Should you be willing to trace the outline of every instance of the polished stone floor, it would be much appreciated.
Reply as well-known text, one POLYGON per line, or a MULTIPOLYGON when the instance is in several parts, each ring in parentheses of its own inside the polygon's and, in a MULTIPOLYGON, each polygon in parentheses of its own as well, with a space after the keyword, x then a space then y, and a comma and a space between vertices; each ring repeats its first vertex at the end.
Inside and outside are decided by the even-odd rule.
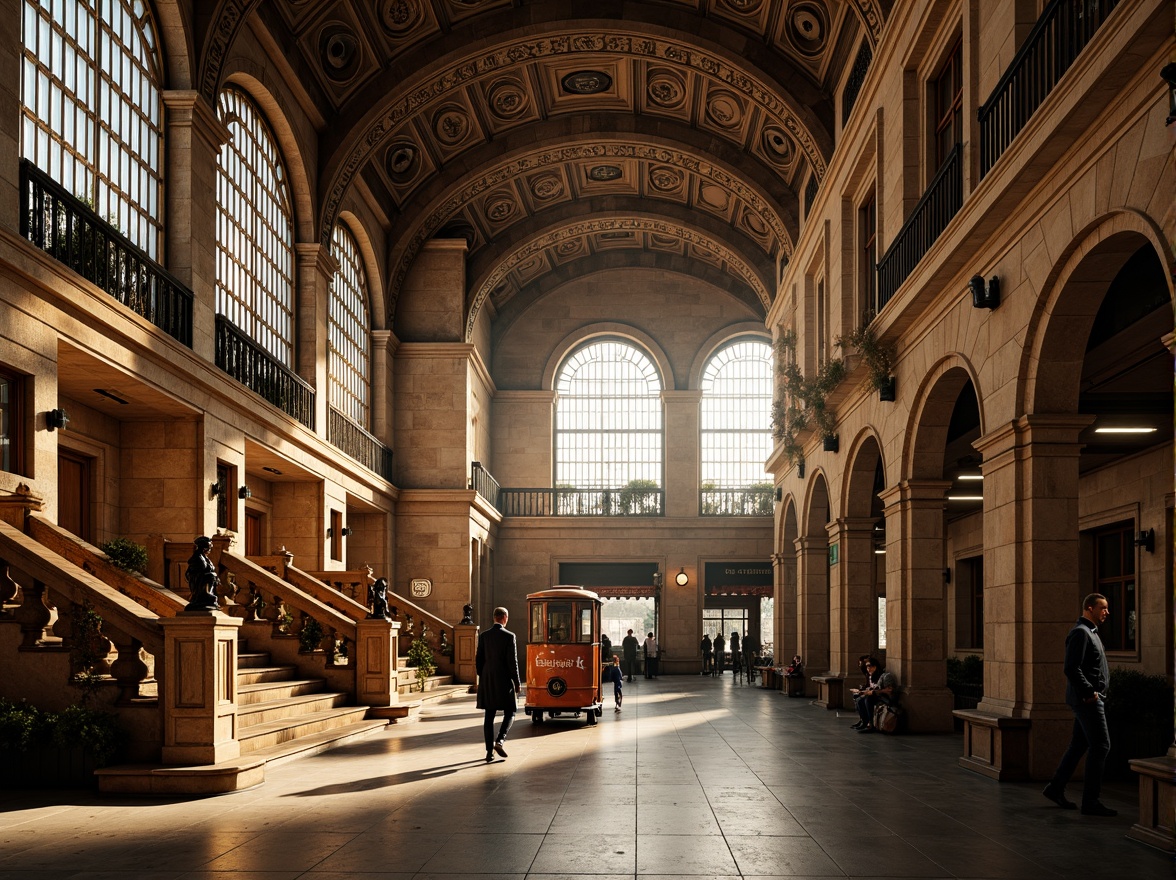
POLYGON ((1121 811, 1116 820, 1086 818, 1046 802, 1037 784, 997 784, 959 768, 960 736, 863 736, 848 728, 853 719, 771 691, 735 686, 730 677, 670 677, 627 684, 624 711, 618 716, 607 699, 604 716, 594 729, 569 720, 533 725, 521 712, 507 744, 509 758, 485 765, 479 714, 468 697, 427 709, 420 720, 322 755, 268 769, 267 782, 254 790, 208 799, 170 801, 108 798, 82 792, 0 792, 0 880, 258 878, 262 880, 392 880, 396 878, 684 877, 1103 878, 1142 880, 1172 876, 1171 857, 1124 838, 1136 806, 1130 785, 1110 786, 1104 800, 1121 811))

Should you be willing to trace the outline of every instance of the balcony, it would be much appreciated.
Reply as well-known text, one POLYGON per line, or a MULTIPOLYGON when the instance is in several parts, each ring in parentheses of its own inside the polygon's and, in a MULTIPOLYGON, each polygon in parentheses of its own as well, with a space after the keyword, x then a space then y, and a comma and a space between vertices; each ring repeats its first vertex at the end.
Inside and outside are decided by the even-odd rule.
POLYGON ((499 510, 506 516, 550 517, 554 516, 595 517, 631 516, 642 517, 665 516, 664 489, 633 489, 629 488, 611 489, 537 488, 502 488, 499 493, 499 510))
POLYGON ((192 293, 186 286, 149 257, 109 223, 26 159, 20 161, 20 232, 24 238, 109 294, 115 299, 185 346, 192 346, 192 293))
POLYGON ((216 316, 216 365, 238 382, 312 430, 315 426, 315 392, 311 386, 283 365, 231 323, 223 315, 216 316))
POLYGON ((471 472, 470 487, 493 507, 498 508, 500 496, 502 491, 498 482, 483 466, 480 461, 472 461, 471 466, 471 472))
POLYGON ((878 265, 878 300, 874 312, 879 312, 890 300, 962 206, 963 197, 961 145, 957 143, 943 163, 909 218, 878 265))
POLYGON ((392 481, 393 452, 377 438, 335 408, 328 407, 328 441, 356 461, 388 481, 392 481))
POLYGON ((774 516, 774 488, 770 485, 765 486, 750 486, 732 489, 704 489, 700 491, 699 516, 745 517, 750 516, 774 516))
POLYGON ((1036 24, 989 98, 979 110, 980 136, 980 174, 987 174, 1118 4, 1118 0, 1053 0, 1043 11, 1036 24))

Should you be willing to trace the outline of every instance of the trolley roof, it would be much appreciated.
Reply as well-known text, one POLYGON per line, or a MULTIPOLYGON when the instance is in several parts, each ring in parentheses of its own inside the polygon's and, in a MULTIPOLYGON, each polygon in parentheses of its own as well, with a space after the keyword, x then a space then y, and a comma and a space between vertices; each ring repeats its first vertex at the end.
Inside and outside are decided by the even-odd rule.
POLYGON ((600 601, 598 594, 576 586, 558 585, 550 589, 528 594, 527 600, 545 599, 552 598, 557 599, 562 598, 591 600, 600 601))

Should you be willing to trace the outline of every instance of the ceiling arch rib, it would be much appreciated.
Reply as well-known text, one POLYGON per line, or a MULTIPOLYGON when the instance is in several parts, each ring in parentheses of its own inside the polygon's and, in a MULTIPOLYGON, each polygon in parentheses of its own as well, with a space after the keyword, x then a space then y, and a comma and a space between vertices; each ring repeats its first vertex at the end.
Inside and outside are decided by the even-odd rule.
POLYGON ((381 162, 390 177, 406 179, 399 197, 407 200, 422 177, 434 175, 468 151, 512 129, 552 118, 604 111, 646 115, 682 122, 731 144, 771 171, 779 185, 794 190, 797 177, 807 167, 823 178, 833 139, 809 110, 783 91, 717 50, 659 34, 618 35, 601 29, 508 39, 488 50, 455 59, 443 68, 427 72, 372 111, 327 163, 321 223, 329 230, 351 180, 370 162, 381 162))
POLYGON ((707 265, 721 269, 752 290, 765 315, 771 303, 767 285, 748 262, 726 243, 695 228, 659 217, 630 215, 626 216, 602 216, 568 222, 538 232, 517 244, 471 284, 470 306, 466 321, 465 338, 471 340, 478 313, 488 298, 495 297, 495 304, 508 302, 510 296, 560 265, 598 253, 617 249, 655 251, 684 254, 707 265))
POLYGON ((391 315, 402 284, 423 244, 457 218, 468 226, 473 260, 481 248, 509 236, 519 224, 582 199, 638 197, 678 205, 729 226, 728 235, 758 250, 769 264, 791 255, 793 218, 786 219, 780 207, 759 186, 706 155, 671 146, 620 141, 602 142, 596 135, 591 142, 562 143, 517 154, 466 177, 442 195, 394 241, 388 285, 389 306, 391 315))

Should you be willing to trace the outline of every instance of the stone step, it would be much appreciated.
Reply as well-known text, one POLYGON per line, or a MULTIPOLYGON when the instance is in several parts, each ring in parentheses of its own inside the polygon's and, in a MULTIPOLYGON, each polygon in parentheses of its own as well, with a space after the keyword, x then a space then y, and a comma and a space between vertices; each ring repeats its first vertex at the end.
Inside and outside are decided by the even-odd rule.
POLYGON ((248 684, 238 684, 238 705, 262 704, 268 700, 278 700, 303 695, 321 693, 325 687, 325 681, 321 679, 292 679, 277 681, 266 681, 248 684))
POLYGON ((248 758, 263 758, 268 766, 274 766, 291 760, 316 754, 380 732, 387 726, 389 720, 382 718, 375 718, 355 722, 338 727, 334 727, 251 752, 248 758))
POLYGON ((444 686, 453 685, 453 677, 448 675, 442 676, 432 676, 425 681, 425 688, 423 692, 415 677, 406 678, 402 675, 398 675, 397 685, 398 693, 405 696, 418 695, 444 686))
POLYGON ((261 725, 282 720, 301 720, 310 715, 344 706, 346 702, 346 695, 338 693, 314 693, 281 699, 274 699, 252 704, 239 705, 237 716, 239 736, 247 735, 249 730, 261 725))
POLYGON ((292 665, 285 666, 260 666, 245 668, 238 668, 237 678, 238 686, 247 685, 263 682, 278 682, 291 680, 296 676, 298 671, 296 667, 292 665))
POLYGON ((237 657, 239 669, 267 666, 271 663, 271 655, 267 652, 255 652, 245 650, 243 646, 239 645, 237 657))
POLYGON ((304 737, 314 735, 363 721, 368 710, 367 706, 345 706, 319 711, 309 712, 293 718, 284 718, 263 722, 237 731, 242 755, 247 755, 304 737))

